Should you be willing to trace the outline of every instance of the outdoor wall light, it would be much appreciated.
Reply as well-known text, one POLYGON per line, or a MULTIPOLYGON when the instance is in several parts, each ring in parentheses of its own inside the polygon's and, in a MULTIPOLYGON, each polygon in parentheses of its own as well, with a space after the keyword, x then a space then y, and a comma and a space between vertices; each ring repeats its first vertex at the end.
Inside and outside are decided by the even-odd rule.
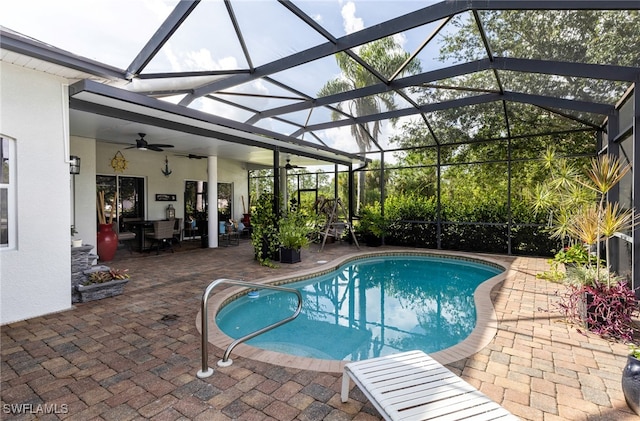
POLYGON ((73 156, 70 156, 70 174, 76 175, 81 173, 80 172, 81 160, 78 156, 71 155, 73 156))

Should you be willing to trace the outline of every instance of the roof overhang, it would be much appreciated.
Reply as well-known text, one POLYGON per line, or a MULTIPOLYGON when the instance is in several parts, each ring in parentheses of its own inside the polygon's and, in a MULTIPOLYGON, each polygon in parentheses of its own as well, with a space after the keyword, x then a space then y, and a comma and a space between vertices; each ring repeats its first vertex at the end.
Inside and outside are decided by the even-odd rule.
MULTIPOLYGON (((206 138, 211 142, 228 142, 301 156, 336 164, 347 165, 364 162, 366 159, 355 154, 351 154, 250 125, 241 123, 139 94, 89 80, 83 80, 69 86, 70 107, 71 109, 123 120, 145 124, 206 138)), ((253 164, 266 164, 258 161, 253 164)))

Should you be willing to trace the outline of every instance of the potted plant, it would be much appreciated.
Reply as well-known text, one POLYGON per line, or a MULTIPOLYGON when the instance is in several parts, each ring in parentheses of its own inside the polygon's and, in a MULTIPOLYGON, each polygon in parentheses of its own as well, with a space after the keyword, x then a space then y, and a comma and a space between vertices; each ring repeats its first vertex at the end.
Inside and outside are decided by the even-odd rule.
POLYGON ((640 415, 640 348, 634 344, 630 344, 630 353, 627 357, 627 362, 624 368, 622 376, 622 388, 627 404, 636 414, 640 415))
POLYGON ((72 239, 72 247, 81 247, 82 245, 82 239, 78 239, 74 238, 75 234, 79 233, 78 232, 75 228, 75 225, 71 225, 70 227, 70 231, 72 239))
POLYGON ((275 209, 275 199, 272 193, 264 191, 256 200, 251 213, 252 217, 251 224, 252 228, 251 237, 251 241, 254 248, 254 254, 259 263, 264 266, 274 266, 273 261, 279 260, 279 249, 278 226, 277 228, 278 218, 275 209))
POLYGON ((97 270, 90 270, 85 272, 87 279, 84 283, 77 285, 77 290, 80 296, 80 302, 88 302, 122 294, 125 286, 128 282, 130 278, 127 269, 112 269, 102 270, 104 266, 97 270))
POLYGON ((310 225, 306 215, 299 211, 290 211, 279 223, 280 259, 281 263, 296 263, 301 261, 301 248, 308 246, 310 241, 309 236, 313 229, 310 225))
POLYGON ((380 205, 377 203, 371 206, 366 206, 362 209, 357 227, 357 232, 365 243, 369 246, 375 247, 382 245, 382 238, 386 235, 388 227, 388 223, 383 215, 381 214, 380 205))

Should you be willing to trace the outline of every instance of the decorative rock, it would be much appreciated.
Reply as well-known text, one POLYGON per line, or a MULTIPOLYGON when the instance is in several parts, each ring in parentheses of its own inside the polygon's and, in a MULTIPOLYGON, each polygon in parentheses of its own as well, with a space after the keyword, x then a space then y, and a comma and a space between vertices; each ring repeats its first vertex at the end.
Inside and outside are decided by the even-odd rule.
POLYGON ((85 271, 89 269, 94 259, 91 259, 92 255, 90 253, 94 246, 90 245, 82 245, 84 246, 71 248, 71 281, 72 303, 80 302, 80 297, 76 287, 86 281, 87 277, 85 271))
POLYGON ((98 284, 82 285, 78 285, 77 288, 80 298, 80 302, 84 303, 85 302, 97 300, 122 294, 125 286, 129 279, 124 279, 120 280, 115 280, 98 284))

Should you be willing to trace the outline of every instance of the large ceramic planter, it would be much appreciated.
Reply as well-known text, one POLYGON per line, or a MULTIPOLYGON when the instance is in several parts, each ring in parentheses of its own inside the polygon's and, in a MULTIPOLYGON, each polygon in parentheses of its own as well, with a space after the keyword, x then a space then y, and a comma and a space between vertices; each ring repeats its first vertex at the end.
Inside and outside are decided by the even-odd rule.
POLYGON ((294 249, 281 247, 280 250, 280 263, 296 263, 301 261, 301 253, 300 249, 294 249))
POLYGON ((107 282, 87 285, 78 285, 76 288, 80 297, 80 303, 88 302, 119 295, 123 293, 124 287, 129 280, 130 279, 120 279, 107 282))
POLYGON ((99 224, 99 230, 97 234, 97 249, 99 260, 105 262, 110 261, 114 258, 118 245, 118 239, 117 235, 113 230, 113 224, 99 224))
POLYGON ((622 374, 622 388, 627 404, 636 414, 640 415, 640 360, 630 355, 627 357, 627 363, 622 374))

